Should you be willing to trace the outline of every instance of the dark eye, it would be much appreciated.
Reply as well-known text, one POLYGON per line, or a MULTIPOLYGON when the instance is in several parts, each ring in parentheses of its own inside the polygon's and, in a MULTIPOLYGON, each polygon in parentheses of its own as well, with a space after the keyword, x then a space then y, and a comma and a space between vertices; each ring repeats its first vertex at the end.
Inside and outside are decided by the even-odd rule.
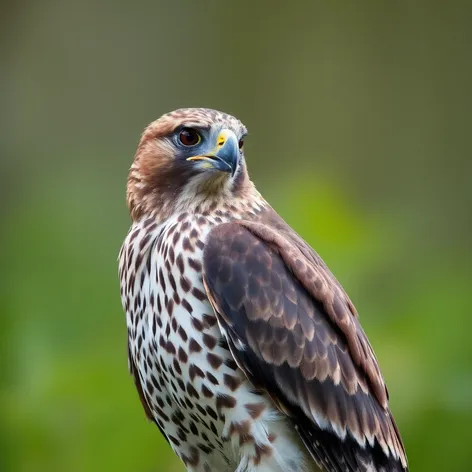
POLYGON ((243 147, 244 145, 244 140, 242 139, 240 139, 238 144, 240 151, 243 147))
POLYGON ((184 128, 180 131, 179 135, 179 139, 181 143, 185 146, 194 146, 200 143, 201 141, 201 137, 199 133, 195 130, 191 128, 184 128))

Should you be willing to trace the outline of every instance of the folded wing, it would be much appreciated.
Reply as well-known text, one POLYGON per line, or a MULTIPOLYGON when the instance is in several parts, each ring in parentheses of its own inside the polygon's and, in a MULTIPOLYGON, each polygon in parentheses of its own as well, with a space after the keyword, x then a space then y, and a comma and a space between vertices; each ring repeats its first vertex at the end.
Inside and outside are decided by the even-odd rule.
POLYGON ((316 461, 328 471, 407 471, 405 452, 398 431, 388 407, 388 394, 372 349, 359 323, 353 306, 344 291, 313 250, 307 246, 303 247, 267 226, 250 222, 234 222, 216 226, 209 235, 204 252, 204 281, 206 289, 234 358, 254 385, 267 391, 279 409, 291 418, 304 443, 316 461))

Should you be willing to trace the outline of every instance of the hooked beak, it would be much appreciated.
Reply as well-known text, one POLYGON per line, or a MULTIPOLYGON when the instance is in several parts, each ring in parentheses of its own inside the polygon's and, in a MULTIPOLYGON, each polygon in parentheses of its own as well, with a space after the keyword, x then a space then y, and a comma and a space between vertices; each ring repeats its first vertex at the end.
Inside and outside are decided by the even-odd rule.
POLYGON ((211 168, 224 172, 229 172, 233 177, 237 168, 239 156, 239 149, 238 140, 233 131, 225 129, 218 134, 217 143, 214 149, 205 155, 199 155, 187 158, 187 161, 203 161, 204 167, 211 168))

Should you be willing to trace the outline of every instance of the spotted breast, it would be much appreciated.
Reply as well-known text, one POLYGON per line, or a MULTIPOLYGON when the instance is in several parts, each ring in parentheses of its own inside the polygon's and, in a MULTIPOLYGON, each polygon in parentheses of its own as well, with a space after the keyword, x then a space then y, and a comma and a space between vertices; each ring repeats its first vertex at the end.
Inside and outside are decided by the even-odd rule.
POLYGON ((202 260, 206 236, 212 227, 228 220, 223 211, 209 216, 184 213, 175 215, 159 225, 152 217, 133 224, 123 245, 120 255, 120 277, 122 302, 127 315, 130 367, 148 415, 157 424, 175 452, 190 471, 254 471, 263 459, 267 471, 304 470, 305 457, 300 452, 303 448, 298 437, 286 419, 279 414, 266 394, 255 389, 239 368, 229 350, 214 312, 207 298, 202 279, 202 260))

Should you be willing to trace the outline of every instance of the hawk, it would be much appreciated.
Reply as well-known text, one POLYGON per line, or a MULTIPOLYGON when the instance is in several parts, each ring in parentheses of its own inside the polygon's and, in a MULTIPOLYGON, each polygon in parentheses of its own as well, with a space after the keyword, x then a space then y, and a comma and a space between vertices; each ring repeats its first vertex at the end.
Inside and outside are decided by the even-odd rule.
POLYGON ((127 321, 129 366, 147 416, 154 422, 186 467, 191 472, 257 472, 324 471, 328 472, 407 471, 407 461, 400 435, 388 406, 388 392, 376 359, 351 300, 316 252, 275 212, 256 189, 248 175, 244 153, 245 126, 235 117, 210 109, 190 108, 170 112, 148 126, 141 137, 127 183, 127 202, 133 223, 119 253, 119 272, 122 302, 127 321))

